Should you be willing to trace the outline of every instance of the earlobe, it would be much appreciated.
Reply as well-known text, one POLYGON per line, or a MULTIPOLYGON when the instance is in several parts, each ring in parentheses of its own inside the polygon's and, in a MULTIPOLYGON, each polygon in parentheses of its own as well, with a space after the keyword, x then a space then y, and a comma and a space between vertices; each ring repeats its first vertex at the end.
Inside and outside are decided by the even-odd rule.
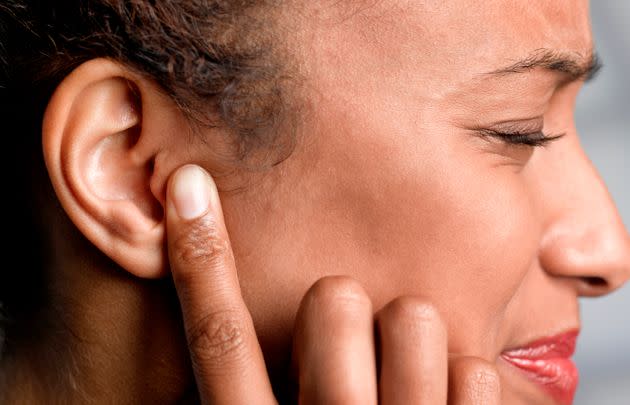
POLYGON ((152 191, 151 185, 156 183, 154 161, 163 141, 161 134, 152 133, 154 126, 144 125, 145 106, 142 93, 129 74, 116 64, 100 58, 83 64, 68 76, 56 90, 46 110, 42 135, 44 157, 54 188, 63 207, 80 231, 96 246, 125 269, 138 277, 153 278, 164 276, 167 272, 164 251, 164 227, 162 205, 152 191))

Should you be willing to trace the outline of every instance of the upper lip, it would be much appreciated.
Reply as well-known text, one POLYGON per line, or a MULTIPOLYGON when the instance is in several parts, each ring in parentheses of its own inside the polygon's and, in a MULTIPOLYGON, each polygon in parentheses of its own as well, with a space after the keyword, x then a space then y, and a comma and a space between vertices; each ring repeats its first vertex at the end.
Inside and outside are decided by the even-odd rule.
POLYGON ((531 360, 559 358, 570 358, 575 352, 576 341, 579 334, 579 328, 573 328, 563 332, 550 336, 536 338, 528 343, 518 347, 508 349, 503 352, 502 356, 515 359, 527 359, 531 360))
POLYGON ((530 379, 536 383, 554 399, 560 404, 567 405, 572 404, 579 378, 579 374, 575 364, 570 358, 573 355, 579 330, 575 328, 553 336, 536 339, 524 346, 504 351, 501 356, 504 360, 523 371, 530 379))

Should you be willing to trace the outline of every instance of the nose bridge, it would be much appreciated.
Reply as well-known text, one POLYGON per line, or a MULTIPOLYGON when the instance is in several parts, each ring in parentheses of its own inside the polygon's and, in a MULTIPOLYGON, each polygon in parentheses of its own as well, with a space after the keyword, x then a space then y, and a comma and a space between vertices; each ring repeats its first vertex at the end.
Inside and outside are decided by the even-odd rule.
POLYGON ((587 295, 596 295, 609 292, 623 285, 630 276, 630 238, 613 201, 603 181, 597 171, 580 146, 576 139, 574 143, 568 145, 553 162, 553 174, 548 182, 545 194, 556 203, 544 205, 547 219, 541 247, 540 262, 544 269, 554 275, 573 277, 581 280, 582 287, 586 284, 590 286, 583 292, 587 295))
POLYGON ((585 229, 598 228, 607 228, 613 225, 617 226, 623 224, 616 206, 603 180, 597 170, 594 166, 581 147, 579 147, 574 154, 574 158, 569 160, 567 165, 564 167, 566 179, 570 186, 568 191, 570 192, 568 201, 569 205, 567 212, 572 212, 571 205, 575 208, 576 214, 581 218, 576 218, 577 221, 582 223, 585 229))

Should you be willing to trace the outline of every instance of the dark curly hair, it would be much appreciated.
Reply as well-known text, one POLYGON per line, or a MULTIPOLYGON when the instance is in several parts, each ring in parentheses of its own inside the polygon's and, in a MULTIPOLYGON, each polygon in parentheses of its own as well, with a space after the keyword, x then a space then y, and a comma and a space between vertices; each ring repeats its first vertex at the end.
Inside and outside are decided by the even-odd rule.
POLYGON ((60 81, 83 62, 98 57, 112 59, 155 82, 168 95, 193 123, 200 125, 223 126, 228 129, 237 147, 237 160, 243 160, 250 149, 264 145, 279 145, 272 129, 285 118, 288 103, 285 88, 287 82, 288 64, 278 27, 280 0, 3 0, 0 4, 0 98, 5 155, 2 160, 4 165, 7 218, 3 229, 10 242, 3 244, 6 264, 0 271, 0 350, 10 351, 12 343, 43 333, 48 280, 44 268, 46 253, 41 228, 47 219, 39 217, 39 199, 42 187, 52 194, 41 155, 41 121, 49 98, 60 81), (9 255, 16 260, 7 268, 9 255))

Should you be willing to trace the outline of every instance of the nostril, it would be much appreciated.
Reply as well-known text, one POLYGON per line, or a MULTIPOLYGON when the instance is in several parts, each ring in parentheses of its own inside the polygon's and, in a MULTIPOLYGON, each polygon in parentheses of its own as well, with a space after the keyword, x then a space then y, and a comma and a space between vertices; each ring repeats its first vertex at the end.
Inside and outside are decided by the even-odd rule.
POLYGON ((593 276, 595 277, 580 277, 580 282, 579 295, 587 297, 597 297, 609 293, 611 290, 611 286, 609 282, 605 278, 599 277, 593 276))
POLYGON ((605 287, 609 284, 608 283, 604 278, 600 277, 584 277, 583 279, 588 285, 592 287, 596 287, 600 288, 605 287))

